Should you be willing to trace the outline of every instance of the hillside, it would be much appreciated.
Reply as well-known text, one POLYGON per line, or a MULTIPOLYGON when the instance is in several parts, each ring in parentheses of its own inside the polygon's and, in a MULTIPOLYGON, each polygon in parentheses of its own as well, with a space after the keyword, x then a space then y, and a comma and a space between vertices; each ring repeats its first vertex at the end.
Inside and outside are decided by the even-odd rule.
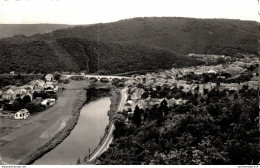
POLYGON ((0 31, 1 29, 0 35, 0 39, 2 38, 11 37, 17 35, 23 35, 30 36, 34 34, 40 33, 40 34, 44 33, 48 33, 55 30, 69 28, 69 27, 73 27, 72 25, 56 24, 0 24, 0 31))
POLYGON ((145 70, 154 70, 167 68, 171 68, 173 64, 177 67, 190 66, 199 64, 201 63, 192 58, 182 57, 168 51, 151 48, 137 44, 101 43, 103 42, 98 43, 94 41, 89 41, 85 39, 71 38, 60 38, 62 39, 51 40, 47 40, 28 42, 22 44, 0 43, 0 73, 13 71, 20 72, 42 72, 44 73, 63 70, 64 71, 74 71, 78 72, 81 70, 86 70, 92 73, 98 72, 102 74, 111 74, 131 71, 136 70, 136 71, 145 70))
MULTIPOLYGON (((169 106, 165 98, 159 105, 153 105, 151 108, 143 109, 136 106, 133 110, 134 114, 131 117, 127 111, 118 112, 114 118, 115 129, 113 133, 114 139, 107 150, 97 158, 95 164, 108 165, 206 165, 255 165, 259 163, 259 128, 258 91, 255 89, 244 89, 234 94, 228 94, 224 91, 220 91, 214 88, 204 95, 196 93, 194 94, 177 89, 179 88, 172 89, 166 86, 154 92, 154 96, 161 99, 163 93, 174 96, 178 95, 183 99, 188 100, 186 104, 179 105, 175 104, 169 106), (126 123, 126 118, 130 121, 126 123)), ((142 100, 149 99, 147 94, 142 100)))
POLYGON ((104 74, 143 70, 153 70, 163 68, 170 68, 174 63, 175 66, 184 66, 197 65, 200 63, 183 56, 189 53, 222 54, 233 56, 239 53, 246 53, 257 54, 257 23, 252 21, 247 21, 220 19, 206 19, 155 17, 150 18, 135 18, 111 23, 72 27, 64 29, 56 30, 50 33, 41 34, 37 34, 27 37, 22 35, 6 38, 0 40, 0 72, 9 72, 13 70, 20 72, 29 72, 33 71, 40 72, 48 72, 56 70, 73 71, 87 70, 92 73, 99 71, 104 74))
POLYGON ((138 43, 152 47, 161 48, 183 54, 194 53, 201 53, 224 54, 231 55, 237 52, 244 52, 257 53, 257 22, 249 21, 232 20, 224 19, 197 19, 189 18, 154 17, 150 18, 138 18, 123 20, 117 22, 101 24, 97 24, 88 26, 80 26, 73 28, 57 30, 47 35, 43 38, 52 37, 58 38, 69 37, 86 38, 90 40, 97 40, 98 36, 98 29, 99 31, 99 40, 105 42, 138 43))

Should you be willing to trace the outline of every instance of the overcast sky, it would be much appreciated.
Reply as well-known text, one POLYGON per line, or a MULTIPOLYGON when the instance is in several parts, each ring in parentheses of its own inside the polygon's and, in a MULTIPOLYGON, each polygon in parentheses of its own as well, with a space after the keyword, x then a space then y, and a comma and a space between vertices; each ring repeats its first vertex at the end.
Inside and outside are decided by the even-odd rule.
POLYGON ((247 20, 259 21, 259 17, 257 13, 258 8, 257 5, 257 0, 0 0, 0 23, 46 23, 78 24, 82 24, 103 23, 128 18, 150 16, 179 16, 184 17, 207 18, 223 18, 247 20))

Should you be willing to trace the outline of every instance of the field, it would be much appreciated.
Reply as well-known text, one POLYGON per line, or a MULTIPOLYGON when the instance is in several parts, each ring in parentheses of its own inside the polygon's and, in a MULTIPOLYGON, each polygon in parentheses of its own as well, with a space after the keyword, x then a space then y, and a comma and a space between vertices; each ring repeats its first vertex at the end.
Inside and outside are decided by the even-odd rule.
POLYGON ((73 128, 77 122, 78 117, 80 109, 85 102, 86 98, 86 92, 84 89, 84 87, 88 86, 88 82, 84 80, 85 81, 71 81, 68 85, 62 84, 59 86, 65 88, 58 98, 56 104, 52 107, 40 113, 30 116, 27 120, 23 120, 1 119, 0 123, 0 132, 1 130, 0 139, 0 164, 27 164, 49 150, 53 148, 65 138, 70 132, 73 128))

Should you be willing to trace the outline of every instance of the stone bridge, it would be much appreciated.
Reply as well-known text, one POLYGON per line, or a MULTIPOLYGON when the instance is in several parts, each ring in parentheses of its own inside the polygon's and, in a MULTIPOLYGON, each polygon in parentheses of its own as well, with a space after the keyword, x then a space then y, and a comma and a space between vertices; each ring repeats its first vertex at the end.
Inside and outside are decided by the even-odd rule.
POLYGON ((99 81, 103 79, 106 80, 112 81, 114 79, 129 79, 130 77, 121 76, 105 75, 61 75, 67 78, 66 79, 74 76, 77 77, 83 77, 87 79, 93 79, 97 81, 99 81))

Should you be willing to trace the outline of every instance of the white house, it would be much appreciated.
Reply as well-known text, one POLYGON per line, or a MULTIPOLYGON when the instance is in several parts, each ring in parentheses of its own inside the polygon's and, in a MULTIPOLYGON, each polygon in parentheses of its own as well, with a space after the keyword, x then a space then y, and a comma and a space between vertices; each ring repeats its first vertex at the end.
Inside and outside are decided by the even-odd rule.
POLYGON ((217 72, 211 69, 211 70, 208 71, 209 74, 216 74, 217 72))
POLYGON ((46 99, 42 101, 41 104, 47 106, 51 106, 55 104, 56 100, 54 99, 46 99))
POLYGON ((130 111, 128 110, 133 111, 134 111, 136 105, 132 100, 128 100, 126 104, 124 106, 124 110, 126 111, 130 111))
POLYGON ((52 74, 47 74, 45 77, 46 81, 50 81, 49 82, 54 80, 54 78, 52 74))
POLYGON ((56 85, 53 90, 55 92, 57 92, 59 88, 58 85, 56 85))
POLYGON ((19 111, 15 113, 14 118, 15 119, 27 119, 28 118, 30 114, 28 110, 26 109, 23 109, 19 110, 19 111))

